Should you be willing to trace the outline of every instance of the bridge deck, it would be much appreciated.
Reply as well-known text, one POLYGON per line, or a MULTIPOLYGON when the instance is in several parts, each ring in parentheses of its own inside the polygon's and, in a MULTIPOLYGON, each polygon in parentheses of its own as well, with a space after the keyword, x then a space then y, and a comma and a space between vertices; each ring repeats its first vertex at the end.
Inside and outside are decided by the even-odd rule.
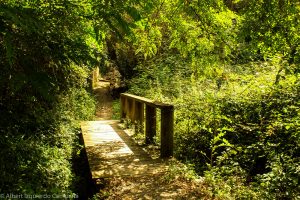
POLYGON ((101 121, 86 121, 81 123, 82 134, 90 168, 93 179, 109 177, 126 176, 137 176, 147 174, 155 174, 163 172, 167 169, 167 165, 160 159, 153 159, 125 133, 122 129, 118 127, 118 120, 103 120, 101 121))

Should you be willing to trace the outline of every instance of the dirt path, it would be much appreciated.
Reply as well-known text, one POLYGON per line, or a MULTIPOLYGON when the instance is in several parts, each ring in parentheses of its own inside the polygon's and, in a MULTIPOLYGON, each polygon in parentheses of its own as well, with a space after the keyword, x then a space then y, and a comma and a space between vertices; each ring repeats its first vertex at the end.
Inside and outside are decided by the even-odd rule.
POLYGON ((102 81, 104 80, 97 82, 97 86, 94 90, 97 101, 96 108, 96 120, 110 120, 112 117, 112 97, 111 97, 109 88, 110 84, 108 81, 102 81))
POLYGON ((212 199, 206 193, 202 193, 203 189, 203 185, 196 184, 195 182, 180 178, 168 180, 168 174, 153 174, 152 176, 148 175, 137 177, 118 177, 105 180, 105 186, 98 195, 99 199, 118 200, 185 200, 212 199))

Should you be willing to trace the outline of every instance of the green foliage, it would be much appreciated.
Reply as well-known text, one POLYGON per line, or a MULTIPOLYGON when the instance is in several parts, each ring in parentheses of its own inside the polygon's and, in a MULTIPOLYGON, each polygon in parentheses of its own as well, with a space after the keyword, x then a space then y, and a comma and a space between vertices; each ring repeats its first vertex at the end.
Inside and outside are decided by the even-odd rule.
POLYGON ((88 86, 87 80, 90 72, 85 66, 94 64, 96 60, 93 54, 93 50, 86 41, 90 36, 87 28, 89 24, 86 18, 81 17, 87 14, 84 3, 65 1, 17 1, 9 0, 0 2, 0 65, 1 69, 0 78, 0 108, 1 112, 0 119, 0 141, 1 145, 0 156, 1 169, 0 176, 0 193, 5 194, 13 193, 20 194, 72 194, 74 177, 71 160, 73 155, 73 151, 77 151, 78 145, 74 143, 79 131, 79 120, 89 119, 93 116, 95 107, 94 102, 90 95, 86 90, 88 86))
POLYGON ((1 144, 4 148, 1 152, 1 169, 0 177, 1 193, 43 194, 72 194, 72 189, 73 175, 70 162, 76 146, 74 142, 79 133, 77 120, 84 119, 90 119, 94 112, 94 104, 87 92, 83 90, 74 89, 65 95, 61 95, 58 99, 60 103, 52 109, 44 110, 35 109, 36 115, 33 121, 28 119, 28 116, 18 116, 18 120, 23 123, 19 123, 12 127, 8 126, 7 129, 1 128, 2 133, 0 140, 1 144))
POLYGON ((291 63, 295 62, 299 63, 299 49, 300 41, 298 32, 300 28, 299 24, 300 16, 299 17, 300 6, 299 2, 295 1, 273 0, 268 1, 248 1, 244 9, 245 22, 243 24, 242 32, 243 32, 242 36, 246 44, 249 44, 250 48, 249 50, 253 52, 259 52, 255 54, 265 59, 277 53, 281 54, 287 60, 291 63))
MULTIPOLYGON (((176 107, 175 136, 176 157, 184 161, 195 163, 195 170, 201 174, 205 172, 205 176, 213 188, 213 193, 221 199, 250 198, 296 198, 299 193, 298 181, 299 149, 299 83, 297 74, 280 74, 285 78, 276 83, 278 66, 271 63, 258 64, 252 63, 250 70, 236 73, 236 67, 226 72, 227 80, 219 88, 212 78, 201 81, 192 78, 188 84, 183 76, 176 76, 178 83, 174 80, 170 82, 167 77, 156 85, 149 83, 150 78, 144 79, 145 74, 158 79, 163 71, 169 68, 167 64, 163 70, 145 71, 136 83, 147 91, 147 97, 174 103, 176 107), (168 88, 173 88, 179 91, 174 94, 166 92, 168 88), (234 171, 236 167, 243 172, 241 176, 234 171), (223 187, 222 183, 229 184, 227 189, 223 187), (223 181, 218 188, 218 181, 223 181)), ((139 89, 134 91, 138 93, 139 89)))
POLYGON ((112 119, 119 120, 121 117, 121 113, 120 100, 114 100, 112 104, 112 110, 113 114, 112 119))
POLYGON ((262 196, 268 199, 298 199, 300 194, 299 193, 300 188, 299 185, 299 167, 300 167, 298 158, 294 158, 288 155, 282 153, 273 159, 269 167, 273 170, 266 174, 259 175, 258 178, 260 186, 262 192, 262 196))
POLYGON ((210 190, 211 196, 212 196, 218 199, 224 199, 228 200, 235 199, 263 199, 263 196, 253 187, 246 184, 243 179, 245 178, 245 172, 239 166, 233 165, 235 166, 227 166, 217 167, 205 172, 205 182, 210 190))
POLYGON ((0 1, 0 111, 0 143, 2 147, 0 155, 0 192, 22 192, 27 193, 60 192, 71 193, 70 187, 73 177, 69 162, 72 155, 79 120, 92 118, 94 110, 94 102, 86 91, 89 71, 87 66, 103 65, 101 72, 110 67, 117 67, 129 84, 131 92, 157 100, 175 104, 175 131, 176 157, 193 165, 197 173, 204 176, 213 196, 220 199, 299 199, 299 148, 300 144, 299 71, 300 52, 299 21, 300 6, 298 1, 271 0, 265 1, 223 1, 217 0, 205 1, 159 0, 151 1, 121 0, 95 1, 46 1, 42 0, 28 1, 0 1))
POLYGON ((299 31, 299 3, 295 1, 180 1, 165 1, 161 4, 155 4, 156 9, 134 29, 137 39, 142 45, 134 46, 139 62, 135 69, 138 74, 130 82, 130 92, 175 105, 175 157, 188 163, 193 163, 196 171, 205 177, 213 196, 220 199, 299 199, 299 110, 299 41, 299 35, 295 31, 299 31), (149 31, 160 32, 151 36, 149 31), (148 43, 154 46, 150 49, 148 43))
POLYGON ((170 159, 172 160, 169 160, 169 167, 168 171, 163 177, 163 178, 166 182, 170 182, 176 179, 193 180, 194 180, 199 177, 198 176, 193 169, 195 167, 191 164, 183 164, 178 161, 174 159, 170 159))

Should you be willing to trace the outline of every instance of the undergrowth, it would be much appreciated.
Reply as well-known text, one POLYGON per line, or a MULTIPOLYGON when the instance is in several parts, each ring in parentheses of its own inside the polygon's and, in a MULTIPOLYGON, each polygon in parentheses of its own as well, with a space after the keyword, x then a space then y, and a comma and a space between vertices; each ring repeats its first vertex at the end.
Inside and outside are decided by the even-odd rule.
MULTIPOLYGON (((160 79, 161 71, 153 71, 141 70, 142 75, 132 82, 131 92, 158 100, 175 104, 175 157, 186 163, 193 163, 194 169, 198 174, 205 177, 205 181, 213 196, 220 199, 300 199, 299 174, 300 133, 299 129, 300 109, 299 99, 300 95, 299 75, 286 73, 278 81, 278 65, 266 62, 264 63, 251 63, 252 70, 248 71, 246 66, 234 66, 221 73, 222 83, 217 82, 215 77, 195 78, 192 73, 190 77, 183 77, 175 70, 172 75, 173 79, 160 79), (139 87, 144 90, 135 89, 139 87)), ((163 68, 172 67, 166 63, 163 68)))
POLYGON ((121 118, 120 109, 121 109, 120 104, 120 100, 114 100, 112 103, 112 119, 117 120, 119 120, 121 118))
MULTIPOLYGON (((1 144, 0 159, 1 166, 0 175, 0 194, 6 194, 46 195, 70 195, 76 198, 76 184, 76 178, 72 168, 72 159, 81 148, 78 143, 78 138, 80 133, 79 126, 80 120, 86 120, 90 119, 94 116, 95 106, 94 100, 84 87, 87 85, 83 82, 86 78, 83 74, 82 83, 77 83, 77 87, 71 87, 63 93, 55 97, 56 101, 49 106, 46 106, 41 102, 33 100, 30 104, 26 101, 14 103, 15 107, 7 107, 1 113, 0 146, 1 144), (8 122, 6 117, 15 113, 19 113, 18 119, 10 118, 8 122)), ((11 103, 6 102, 8 106, 11 103)))

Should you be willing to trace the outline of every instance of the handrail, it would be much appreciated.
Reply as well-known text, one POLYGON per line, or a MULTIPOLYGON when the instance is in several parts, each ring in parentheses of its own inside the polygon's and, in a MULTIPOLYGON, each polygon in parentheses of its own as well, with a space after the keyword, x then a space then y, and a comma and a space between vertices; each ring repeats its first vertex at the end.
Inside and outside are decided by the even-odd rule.
POLYGON ((173 156, 173 150, 174 118, 174 106, 170 104, 167 104, 155 101, 142 97, 134 95, 127 93, 121 93, 120 97, 121 105, 121 119, 128 118, 132 121, 143 124, 145 120, 145 128, 146 126, 145 132, 146 138, 145 140, 146 144, 150 144, 154 142, 154 138, 156 134, 156 108, 161 109, 161 143, 160 154, 162 158, 165 158, 173 156), (144 116, 146 112, 146 120, 144 116))

